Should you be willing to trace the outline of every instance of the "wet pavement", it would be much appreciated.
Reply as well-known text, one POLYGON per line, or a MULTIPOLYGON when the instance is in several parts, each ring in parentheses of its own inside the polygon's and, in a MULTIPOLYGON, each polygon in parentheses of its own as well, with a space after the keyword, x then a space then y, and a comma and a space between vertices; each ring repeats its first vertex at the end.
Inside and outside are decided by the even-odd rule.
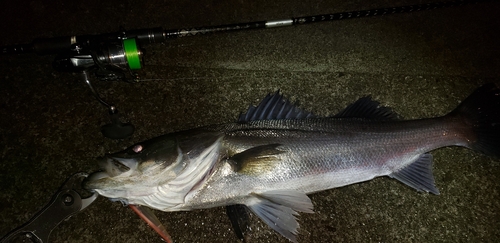
MULTIPOLYGON (((251 104, 255 104, 268 93, 278 90, 305 109, 321 115, 331 115, 362 96, 370 95, 407 119, 412 119, 445 115, 480 84, 500 81, 498 69, 500 62, 500 3, 492 1, 474 5, 405 14, 320 23, 282 28, 237 32, 175 39, 167 43, 146 47, 145 68, 140 71, 142 82, 133 83, 93 81, 104 99, 116 105, 126 121, 132 122, 137 129, 133 136, 122 140, 110 140, 101 135, 99 127, 110 122, 106 109, 95 100, 79 74, 55 72, 52 68, 53 56, 22 55, 16 56, 0 56, 0 185, 0 236, 27 220, 46 203, 67 177, 78 171, 91 172, 98 169, 96 158, 110 152, 116 152, 135 143, 163 134, 210 124, 231 122, 251 104)), ((500 161, 463 148, 451 147, 433 151, 435 181, 441 196, 420 193, 390 178, 383 178, 310 195, 316 210, 314 214, 301 214, 299 242, 500 242, 500 161)), ((92 1, 72 3, 61 1, 18 1, 6 3, 0 11, 0 45, 27 43, 36 38, 115 32, 121 26, 127 29, 160 27, 172 29, 266 20, 422 3, 418 1, 262 1, 92 1)), ((128 208, 100 197, 95 203, 56 228, 51 237, 52 242, 161 242, 158 236, 128 208)), ((188 212, 156 213, 176 242, 238 242, 222 207, 188 212)), ((247 242, 289 242, 253 216, 247 242)))

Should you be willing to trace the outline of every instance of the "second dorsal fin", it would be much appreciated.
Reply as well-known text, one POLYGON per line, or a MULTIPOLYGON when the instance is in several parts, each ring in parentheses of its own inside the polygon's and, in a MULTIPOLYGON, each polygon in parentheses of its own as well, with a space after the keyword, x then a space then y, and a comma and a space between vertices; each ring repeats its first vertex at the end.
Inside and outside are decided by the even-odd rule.
POLYGON ((343 110, 334 116, 338 118, 363 118, 381 120, 399 120, 398 115, 389 108, 388 107, 380 106, 379 102, 372 100, 370 96, 366 96, 357 100, 357 101, 349 105, 343 110))

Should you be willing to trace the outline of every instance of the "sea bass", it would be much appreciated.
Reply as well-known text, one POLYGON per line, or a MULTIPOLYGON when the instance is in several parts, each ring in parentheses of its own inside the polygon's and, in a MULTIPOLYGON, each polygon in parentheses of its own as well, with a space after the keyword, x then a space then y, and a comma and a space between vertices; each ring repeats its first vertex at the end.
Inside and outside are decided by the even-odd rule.
POLYGON ((432 171, 432 156, 428 151, 447 146, 462 146, 496 157, 500 157, 500 89, 498 84, 486 84, 475 91, 447 116, 415 120, 400 120, 396 114, 367 97, 361 98, 333 117, 318 117, 297 107, 277 93, 269 95, 257 106, 253 106, 234 123, 207 126, 168 134, 134 145, 121 152, 109 155, 100 162, 101 171, 93 174, 85 183, 85 187, 102 195, 127 204, 140 205, 163 211, 182 211, 232 205, 244 205, 272 228, 295 243, 299 227, 296 217, 299 212, 312 213, 313 206, 307 194, 370 180, 380 176, 390 176, 417 190, 438 194, 432 171))

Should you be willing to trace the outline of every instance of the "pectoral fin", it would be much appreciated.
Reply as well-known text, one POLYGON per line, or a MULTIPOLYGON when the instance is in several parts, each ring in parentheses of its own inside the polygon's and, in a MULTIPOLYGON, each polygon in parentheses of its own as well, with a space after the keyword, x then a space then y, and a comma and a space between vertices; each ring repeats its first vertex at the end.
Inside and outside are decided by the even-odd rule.
POLYGON ((431 154, 423 154, 414 162, 410 164, 406 167, 400 170, 389 175, 389 177, 394 178, 415 189, 418 191, 423 191, 430 192, 437 195, 439 194, 439 190, 435 186, 435 182, 432 171, 432 162, 433 158, 431 154))
POLYGON ((276 190, 258 194, 253 194, 253 196, 246 205, 260 218, 269 226, 285 237, 293 242, 297 242, 296 237, 298 233, 299 224, 295 216, 300 212, 312 213, 313 206, 308 196, 301 192, 289 190, 276 190))
POLYGON ((231 162, 235 171, 240 173, 251 174, 261 174, 270 171, 274 167, 275 163, 280 160, 279 155, 280 154, 285 152, 277 149, 277 147, 281 145, 277 144, 268 144, 270 145, 257 146, 246 150, 240 153, 233 155, 230 159, 231 162))

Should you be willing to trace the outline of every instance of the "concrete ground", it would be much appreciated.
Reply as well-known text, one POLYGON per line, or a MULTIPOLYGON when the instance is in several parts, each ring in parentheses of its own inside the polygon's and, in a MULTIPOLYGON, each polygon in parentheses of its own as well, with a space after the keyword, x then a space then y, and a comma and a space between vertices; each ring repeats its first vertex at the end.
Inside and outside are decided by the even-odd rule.
MULTIPOLYGON (((146 66, 141 73, 143 79, 161 79, 133 84, 117 82, 94 82, 103 97, 114 104, 137 129, 132 137, 122 140, 109 140, 99 133, 100 126, 109 122, 106 109, 97 102, 77 74, 55 72, 51 67, 53 56, 22 55, 0 57, 0 236, 23 223, 45 204, 68 176, 79 171, 91 172, 97 170, 96 158, 158 135, 209 124, 232 122, 250 104, 255 104, 268 93, 279 90, 306 109, 322 115, 333 114, 358 98, 369 94, 407 119, 438 116, 448 113, 475 88, 486 82, 499 82, 500 48, 500 3, 493 1, 474 5, 406 14, 321 23, 283 28, 181 38, 167 43, 146 48, 146 66)), ((463 148, 454 147, 434 150, 434 173, 441 196, 420 193, 390 178, 382 178, 311 195, 316 213, 300 215, 300 242, 500 242, 500 161, 463 148)), ((387 1, 289 1, 279 0, 227 1, 96 1, 18 1, 5 2, 0 10, 0 45, 30 42, 34 38, 114 32, 121 26, 130 29, 161 27, 171 29, 244 22, 405 5, 426 2, 409 0, 387 1)), ((129 209, 99 197, 96 202, 55 229, 50 242, 161 242, 158 236, 129 209)), ((156 213, 176 242, 238 242, 222 207, 188 212, 156 213)), ((253 216, 247 242, 289 242, 253 216)))

